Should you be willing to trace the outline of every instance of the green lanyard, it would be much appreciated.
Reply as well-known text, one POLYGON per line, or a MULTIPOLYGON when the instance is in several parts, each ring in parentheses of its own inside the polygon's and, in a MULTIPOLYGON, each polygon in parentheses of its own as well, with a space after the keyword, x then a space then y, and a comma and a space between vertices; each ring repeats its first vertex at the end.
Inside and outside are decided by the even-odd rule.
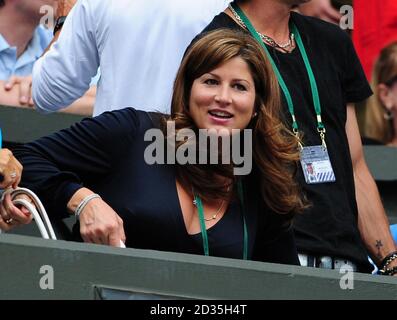
MULTIPOLYGON (((238 188, 238 192, 241 204, 243 219, 243 229, 244 227, 243 236, 243 259, 248 261, 248 231, 246 223, 246 215, 245 210, 244 197, 243 186, 240 180, 237 185, 238 188)), ((199 215, 200 225, 202 237, 204 252, 205 256, 209 256, 209 246, 207 232, 204 217, 204 211, 202 202, 200 196, 194 195, 197 206, 199 215)))
MULTIPOLYGON (((247 17, 237 4, 233 2, 231 5, 243 22, 251 34, 261 45, 264 49, 269 59, 275 73, 278 79, 279 84, 285 96, 292 119, 292 123, 293 131, 297 137, 298 133, 298 124, 295 117, 294 106, 290 92, 283 78, 268 49, 247 17)), ((326 146, 325 141, 325 127, 322 121, 321 112, 321 105, 317 85, 314 74, 312 69, 299 31, 294 23, 291 23, 291 29, 295 38, 306 68, 309 77, 314 106, 317 118, 317 129, 320 135, 324 147, 326 146)))

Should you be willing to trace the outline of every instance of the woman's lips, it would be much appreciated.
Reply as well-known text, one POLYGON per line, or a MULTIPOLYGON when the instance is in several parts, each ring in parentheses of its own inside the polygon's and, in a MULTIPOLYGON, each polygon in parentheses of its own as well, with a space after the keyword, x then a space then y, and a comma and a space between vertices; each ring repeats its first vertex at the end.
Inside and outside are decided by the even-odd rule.
POLYGON ((211 120, 216 123, 220 124, 224 124, 230 122, 231 119, 233 119, 233 115, 230 113, 226 111, 220 110, 210 110, 208 113, 211 120))

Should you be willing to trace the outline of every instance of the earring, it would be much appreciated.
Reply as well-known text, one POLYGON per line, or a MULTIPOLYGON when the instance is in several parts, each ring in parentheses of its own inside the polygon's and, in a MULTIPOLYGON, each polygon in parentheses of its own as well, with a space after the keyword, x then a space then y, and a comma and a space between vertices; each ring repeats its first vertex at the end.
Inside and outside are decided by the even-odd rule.
POLYGON ((393 115, 392 111, 387 109, 384 113, 383 116, 385 120, 390 121, 394 118, 394 113, 393 115))
POLYGON ((252 117, 253 118, 255 118, 258 114, 259 113, 255 112, 252 117))

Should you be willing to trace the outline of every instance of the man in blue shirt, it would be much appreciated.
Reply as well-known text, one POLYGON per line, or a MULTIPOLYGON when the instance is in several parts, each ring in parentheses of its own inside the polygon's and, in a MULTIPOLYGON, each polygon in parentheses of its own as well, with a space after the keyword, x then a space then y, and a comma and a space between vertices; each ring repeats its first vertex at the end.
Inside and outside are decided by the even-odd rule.
MULTIPOLYGON (((45 6, 54 6, 57 0, 13 0, 0 0, 0 81, 8 81, 11 76, 25 77, 31 75, 34 62, 38 59, 49 44, 52 38, 52 32, 40 25, 40 20, 43 14, 41 8, 45 9, 45 6)), ((28 102, 26 97, 25 103, 28 102)))

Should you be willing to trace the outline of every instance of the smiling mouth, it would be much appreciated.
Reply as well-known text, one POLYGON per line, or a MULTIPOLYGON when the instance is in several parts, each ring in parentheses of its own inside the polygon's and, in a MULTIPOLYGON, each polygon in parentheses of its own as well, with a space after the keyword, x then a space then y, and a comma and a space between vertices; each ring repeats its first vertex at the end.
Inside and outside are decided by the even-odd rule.
POLYGON ((208 112, 212 117, 213 117, 221 119, 229 119, 233 118, 233 115, 228 112, 224 111, 213 110, 208 112))

